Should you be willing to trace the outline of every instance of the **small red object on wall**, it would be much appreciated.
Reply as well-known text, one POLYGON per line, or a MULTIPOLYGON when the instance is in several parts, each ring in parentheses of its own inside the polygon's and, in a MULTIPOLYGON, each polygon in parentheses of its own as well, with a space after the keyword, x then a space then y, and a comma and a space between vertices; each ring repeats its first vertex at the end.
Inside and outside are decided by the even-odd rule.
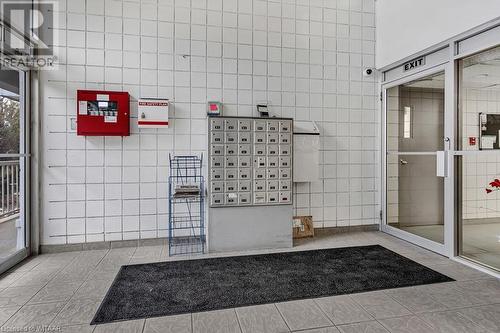
POLYGON ((469 137, 469 145, 471 146, 475 146, 476 144, 476 137, 469 137))
POLYGON ((101 91, 81 90, 77 90, 77 135, 88 136, 130 136, 130 98, 128 92, 101 91))

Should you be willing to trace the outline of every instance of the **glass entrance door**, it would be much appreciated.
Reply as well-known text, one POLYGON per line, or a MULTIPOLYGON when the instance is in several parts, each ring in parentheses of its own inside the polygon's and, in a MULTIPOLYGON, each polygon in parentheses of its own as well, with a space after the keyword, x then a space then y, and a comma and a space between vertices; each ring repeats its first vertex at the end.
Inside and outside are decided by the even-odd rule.
POLYGON ((25 114, 25 73, 14 69, 0 68, 0 274, 7 269, 27 256, 27 245, 26 210, 27 206, 26 191, 28 162, 29 156, 27 152, 26 128, 27 124, 25 114))
POLYGON ((444 178, 447 172, 447 163, 444 128, 445 120, 445 76, 444 70, 388 87, 384 91, 385 119, 385 184, 384 196, 385 208, 383 230, 402 238, 418 244, 440 253, 444 253, 444 227, 445 215, 444 211, 445 185, 444 178))

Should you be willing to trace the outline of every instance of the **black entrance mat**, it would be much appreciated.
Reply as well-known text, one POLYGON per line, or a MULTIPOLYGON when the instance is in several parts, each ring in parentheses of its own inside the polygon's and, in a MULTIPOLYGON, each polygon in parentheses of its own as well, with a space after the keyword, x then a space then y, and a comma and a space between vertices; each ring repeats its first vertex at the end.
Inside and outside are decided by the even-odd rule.
POLYGON ((92 324, 203 311, 334 295, 443 282, 454 280, 378 245, 368 246, 232 257, 178 261, 122 266, 93 320, 92 324))

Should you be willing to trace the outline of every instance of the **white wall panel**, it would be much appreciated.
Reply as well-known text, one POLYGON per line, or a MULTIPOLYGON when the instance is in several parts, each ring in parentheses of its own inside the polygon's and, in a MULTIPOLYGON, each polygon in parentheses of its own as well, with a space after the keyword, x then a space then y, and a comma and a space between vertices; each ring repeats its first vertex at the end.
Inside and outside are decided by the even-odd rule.
POLYGON ((313 215, 317 227, 345 226, 378 223, 378 167, 379 162, 377 130, 378 120, 376 79, 362 77, 362 68, 374 66, 375 51, 374 0, 253 0, 139 0, 135 1, 67 0, 61 0, 61 21, 57 28, 62 38, 57 49, 60 62, 58 72, 41 71, 44 159, 42 244, 55 244, 160 237, 166 236, 168 216, 167 197, 168 153, 207 153, 206 100, 222 100, 225 116, 256 116, 255 106, 258 101, 269 100, 273 115, 317 122, 321 132, 321 181, 295 187, 296 215, 313 215), (75 117, 76 89, 123 90, 131 93, 131 136, 122 138, 78 137, 70 127, 70 118, 75 117), (137 100, 141 97, 168 98, 172 100, 170 115, 172 126, 167 129, 138 129, 136 124, 137 100))

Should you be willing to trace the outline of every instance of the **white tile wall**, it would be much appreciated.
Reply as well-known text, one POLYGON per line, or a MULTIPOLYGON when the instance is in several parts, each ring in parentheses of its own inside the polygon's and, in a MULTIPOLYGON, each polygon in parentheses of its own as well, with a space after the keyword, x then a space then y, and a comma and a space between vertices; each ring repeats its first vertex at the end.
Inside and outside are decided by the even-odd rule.
POLYGON ((61 38, 56 48, 60 61, 59 70, 41 73, 44 159, 43 198, 43 244, 51 244, 159 237, 167 235, 167 182, 169 153, 206 153, 206 100, 222 100, 225 115, 255 116, 255 103, 268 100, 273 115, 317 121, 322 133, 322 181, 310 184, 300 184, 295 187, 295 214, 312 214, 317 227, 343 226, 378 223, 379 197, 379 168, 378 109, 376 79, 362 77, 362 68, 374 66, 374 0, 105 0, 60 0, 60 23, 56 26, 61 38), (138 97, 170 98, 173 102, 171 110, 172 127, 160 130, 139 130, 131 118, 131 136, 122 138, 106 137, 78 137, 70 126, 70 119, 76 115, 76 89, 128 90, 132 97, 132 112, 136 110, 138 97))
MULTIPOLYGON (((492 218, 496 218, 500 217, 500 199, 499 192, 495 192, 487 194, 485 189, 491 181, 498 177, 500 169, 500 159, 493 155, 489 156, 465 156, 462 158, 463 164, 463 174, 462 191, 463 195, 462 204, 463 219, 492 218)), ((478 150, 479 146, 479 112, 500 114, 500 91, 493 89, 475 89, 469 88, 465 90, 463 102, 463 128, 464 134, 462 140, 463 150, 478 150), (477 137, 477 146, 469 146, 469 137, 477 137)))

